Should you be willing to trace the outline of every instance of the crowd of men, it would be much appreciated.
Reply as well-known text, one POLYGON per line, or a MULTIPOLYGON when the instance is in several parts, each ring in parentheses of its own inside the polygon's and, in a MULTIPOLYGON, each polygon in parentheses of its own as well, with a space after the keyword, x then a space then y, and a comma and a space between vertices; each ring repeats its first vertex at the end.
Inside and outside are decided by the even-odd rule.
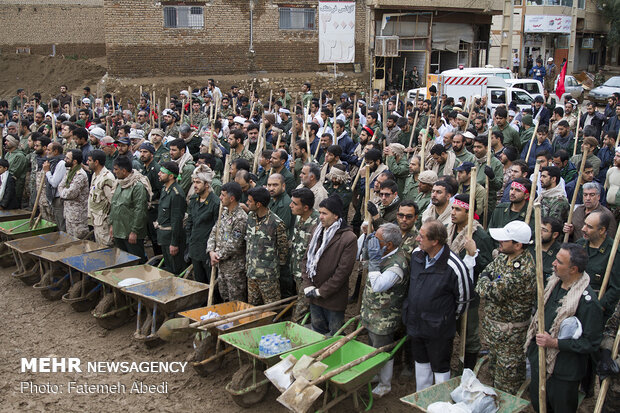
MULTIPOLYGON (((608 412, 620 410, 620 368, 610 356, 620 317, 620 260, 612 246, 620 214, 620 149, 617 144, 620 116, 619 96, 611 96, 603 113, 591 101, 582 114, 569 95, 564 106, 553 107, 538 98, 528 110, 501 106, 490 112, 484 98, 464 99, 438 95, 431 86, 429 100, 403 101, 396 92, 342 93, 336 101, 327 90, 315 95, 311 83, 304 83, 298 95, 282 89, 270 99, 234 87, 223 93, 211 79, 206 87, 167 97, 165 107, 158 107, 147 92, 122 108, 111 94, 94 98, 87 86, 79 100, 69 95, 65 86, 47 105, 37 93, 27 97, 21 88, 10 102, 0 101, 0 120, 4 150, 0 165, 0 209, 37 206, 43 218, 77 238, 93 237, 100 244, 115 246, 141 258, 162 254, 165 268, 178 275, 192 263, 194 280, 208 284, 213 266, 218 268, 217 290, 221 301, 240 300, 256 305, 298 295, 293 317, 297 322, 309 311, 313 330, 332 335, 343 325, 347 304, 361 301, 360 317, 373 347, 382 347, 408 334, 409 342, 402 358, 401 376, 415 376, 417 391, 449 379, 454 340, 462 319, 466 317, 464 367, 473 368, 482 351, 489 352, 492 386, 515 395, 526 378, 526 364, 531 371, 530 399, 538 410, 538 345, 547 348, 547 402, 550 412, 576 412, 579 389, 592 396, 596 374, 614 379, 605 405, 608 412), (532 209, 535 200, 541 207, 540 233, 545 281, 545 309, 536 309, 535 221, 532 209), (545 333, 539 335, 534 311, 544 311, 545 333), (604 294, 599 297, 612 251, 615 257, 604 294)), ((393 359, 382 368, 373 392, 380 397, 390 392, 394 366, 393 359)))

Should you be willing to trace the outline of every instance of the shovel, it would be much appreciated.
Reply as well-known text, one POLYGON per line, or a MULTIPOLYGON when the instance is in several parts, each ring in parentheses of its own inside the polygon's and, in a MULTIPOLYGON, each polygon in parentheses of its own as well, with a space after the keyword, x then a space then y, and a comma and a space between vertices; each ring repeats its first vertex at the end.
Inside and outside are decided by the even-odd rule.
POLYGON ((273 383, 280 392, 285 392, 297 378, 303 377, 310 381, 317 378, 329 367, 320 361, 332 354, 362 331, 364 327, 362 327, 357 330, 309 356, 305 354, 298 360, 291 354, 264 372, 265 376, 273 383))
POLYGON ((294 296, 267 304, 231 313, 221 317, 213 318, 192 323, 188 318, 176 318, 168 320, 162 324, 157 333, 161 339, 168 342, 177 341, 184 341, 190 338, 194 333, 202 331, 207 328, 216 327, 220 325, 246 317, 250 314, 273 308, 296 299, 298 296, 294 296))
POLYGON ((314 402, 323 392, 317 385, 324 382, 341 373, 355 366, 360 364, 382 352, 386 351, 398 344, 395 341, 394 343, 381 347, 366 355, 350 362, 328 373, 313 381, 309 381, 302 377, 298 379, 282 394, 276 400, 289 409, 297 413, 304 413, 308 411, 314 402))
POLYGON ((39 200, 41 196, 42 191, 45 184, 45 176, 43 176, 40 181, 34 205, 29 220, 8 230, 7 233, 13 233, 15 230, 24 226, 27 224, 30 224, 30 228, 31 230, 37 226, 40 220, 40 214, 37 220, 35 222, 35 216, 37 212, 39 200))

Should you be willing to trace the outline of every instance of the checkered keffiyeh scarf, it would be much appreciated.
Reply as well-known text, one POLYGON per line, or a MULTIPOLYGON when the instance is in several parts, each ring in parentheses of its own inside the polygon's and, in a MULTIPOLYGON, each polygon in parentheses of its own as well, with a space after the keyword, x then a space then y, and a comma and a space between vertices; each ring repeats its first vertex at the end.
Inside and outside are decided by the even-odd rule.
POLYGON ((316 274, 316 269, 319 259, 336 232, 341 226, 342 222, 342 218, 340 218, 325 230, 320 223, 315 229, 308 249, 307 256, 306 271, 311 281, 316 274), (321 237, 322 237, 321 243, 317 251, 317 246, 321 237))

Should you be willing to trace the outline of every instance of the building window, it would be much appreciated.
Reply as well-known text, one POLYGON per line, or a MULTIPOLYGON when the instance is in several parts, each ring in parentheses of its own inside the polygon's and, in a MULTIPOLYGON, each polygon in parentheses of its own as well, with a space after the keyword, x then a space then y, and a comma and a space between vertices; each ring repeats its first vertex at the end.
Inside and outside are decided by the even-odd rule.
POLYGON ((459 49, 457 59, 457 65, 460 65, 469 66, 469 52, 470 44, 462 41, 460 41, 459 45, 459 49))
POLYGON ((308 30, 310 31, 315 30, 315 9, 311 8, 295 8, 281 7, 279 10, 279 29, 284 30, 308 30))
POLYGON ((585 9, 585 0, 578 0, 578 8, 581 9, 585 9))
POLYGON ((169 28, 181 28, 200 29, 204 27, 203 8, 194 6, 163 6, 164 18, 164 27, 169 28))
POLYGON ((521 6, 522 4, 522 0, 513 0, 514 5, 517 6, 521 6))

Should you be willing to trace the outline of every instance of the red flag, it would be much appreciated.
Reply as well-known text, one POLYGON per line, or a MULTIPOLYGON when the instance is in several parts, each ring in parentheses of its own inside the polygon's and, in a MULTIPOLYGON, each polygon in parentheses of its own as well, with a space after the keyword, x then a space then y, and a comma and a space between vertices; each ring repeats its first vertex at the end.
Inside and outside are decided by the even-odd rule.
POLYGON ((559 76, 557 85, 556 90, 556 94, 559 100, 562 96, 565 92, 565 79, 567 67, 567 60, 563 65, 559 76))

